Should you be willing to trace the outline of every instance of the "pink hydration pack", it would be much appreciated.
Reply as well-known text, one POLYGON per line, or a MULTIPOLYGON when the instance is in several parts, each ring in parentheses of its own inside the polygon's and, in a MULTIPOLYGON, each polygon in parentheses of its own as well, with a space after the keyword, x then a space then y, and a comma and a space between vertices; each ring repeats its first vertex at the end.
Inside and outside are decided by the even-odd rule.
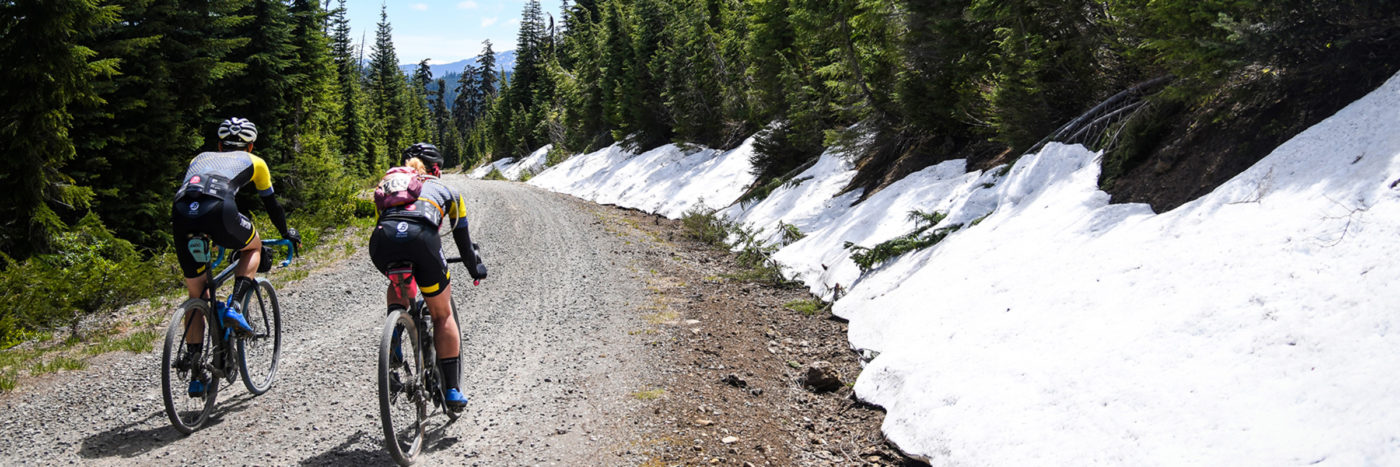
POLYGON ((395 167, 388 170, 381 180, 375 191, 374 198, 375 204, 381 212, 386 209, 415 202, 419 198, 422 188, 422 177, 413 169, 409 167, 395 167))

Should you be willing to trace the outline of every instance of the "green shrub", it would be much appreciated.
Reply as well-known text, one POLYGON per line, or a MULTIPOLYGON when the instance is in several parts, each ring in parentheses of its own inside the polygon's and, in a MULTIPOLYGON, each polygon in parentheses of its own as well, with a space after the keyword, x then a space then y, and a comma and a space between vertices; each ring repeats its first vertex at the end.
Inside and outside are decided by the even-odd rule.
POLYGON ((368 199, 363 199, 357 197, 353 199, 354 207, 354 217, 359 218, 372 218, 377 217, 378 213, 373 201, 368 199))
POLYGON ((946 214, 936 212, 932 213, 926 213, 915 210, 909 213, 909 219, 916 221, 916 227, 911 233, 883 242, 871 248, 863 247, 850 242, 845 243, 845 248, 852 251, 851 259, 857 264, 862 273, 867 272, 877 265, 908 252, 915 251, 935 245, 949 234, 961 228, 962 223, 935 229, 933 227, 945 218, 946 214))
POLYGON ((806 234, 802 232, 795 225, 786 223, 779 221, 779 228, 781 232, 781 237, 780 241, 783 246, 789 245, 804 238, 806 234))
POLYGON ((731 235, 735 240, 730 245, 730 249, 735 250, 736 258, 742 267, 747 268, 743 272, 728 276, 733 279, 756 282, 770 282, 776 285, 786 287, 794 287, 802 285, 797 277, 790 281, 784 277, 779 264, 771 255, 779 249, 781 245, 765 245, 758 239, 764 229, 752 229, 739 225, 735 225, 730 228, 731 235))
POLYGON ((681 220, 687 236, 706 244, 719 247, 728 247, 726 241, 732 224, 718 215, 714 209, 707 208, 703 203, 700 203, 683 213, 681 220))
POLYGON ((89 214, 68 230, 54 236, 55 253, 35 256, 19 263, 11 262, 0 272, 0 302, 25 306, 0 307, 0 341, 11 346, 44 330, 65 327, 75 336, 82 319, 96 313, 109 312, 144 299, 152 298, 172 285, 171 271, 172 255, 166 254, 144 259, 129 242, 116 237, 104 227, 95 214, 89 214))
POLYGON ((500 172, 498 168, 493 167, 490 172, 485 175, 484 179, 488 180, 492 180, 507 181, 506 177, 500 172))
POLYGON ((530 180, 535 174, 531 170, 527 169, 522 169, 519 178, 518 182, 526 182, 530 180))
POLYGON ((571 155, 568 150, 559 145, 555 144, 546 154, 545 167, 552 167, 568 159, 571 155))

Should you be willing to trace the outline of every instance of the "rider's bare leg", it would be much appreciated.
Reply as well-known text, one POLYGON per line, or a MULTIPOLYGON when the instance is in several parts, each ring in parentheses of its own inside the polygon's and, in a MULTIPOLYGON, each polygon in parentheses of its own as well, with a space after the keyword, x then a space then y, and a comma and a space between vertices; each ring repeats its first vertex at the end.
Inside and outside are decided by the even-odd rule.
POLYGON ((442 359, 458 357, 460 352, 460 335, 456 323, 452 318, 451 299, 451 291, 450 284, 444 286, 442 292, 431 297, 425 297, 432 318, 435 331, 434 344, 438 358, 442 359))
MULTIPOLYGON (((203 313, 196 310, 186 317, 189 331, 185 337, 186 343, 191 344, 201 344, 205 326, 203 313)), ((193 278, 186 278, 185 280, 188 292, 190 298, 200 298, 203 293, 206 280, 206 276, 202 274, 193 278)))
MULTIPOLYGON (((261 243, 259 235, 255 232, 249 244, 241 250, 242 261, 236 266, 235 271, 236 276, 254 279, 260 259, 261 249, 261 243)), ((198 344, 202 342, 205 325, 202 313, 196 312, 187 317, 189 324, 189 331, 186 336, 186 342, 190 344, 198 344)), ((189 298, 209 298, 204 292, 207 276, 202 274, 193 278, 185 278, 189 298)))

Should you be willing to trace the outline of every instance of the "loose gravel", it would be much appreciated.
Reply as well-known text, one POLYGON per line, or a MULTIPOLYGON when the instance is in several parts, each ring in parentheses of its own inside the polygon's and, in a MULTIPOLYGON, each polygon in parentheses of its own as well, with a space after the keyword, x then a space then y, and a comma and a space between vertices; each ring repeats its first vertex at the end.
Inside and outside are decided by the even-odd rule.
MULTIPOLYGON (((491 276, 474 288, 463 270, 454 264, 453 294, 463 316, 463 392, 472 400, 460 419, 450 425, 440 412, 432 417, 422 465, 531 465, 576 464, 636 465, 647 461, 647 454, 626 447, 639 441, 645 397, 653 370, 641 332, 648 295, 635 259, 645 257, 644 247, 609 232, 592 205, 520 184, 472 180, 450 175, 447 180, 465 195, 474 240, 481 245, 491 276)), ((382 446, 375 373, 387 281, 373 268, 364 249, 365 241, 346 259, 319 267, 307 278, 288 284, 271 274, 283 304, 284 342, 277 382, 268 393, 254 398, 237 382, 223 388, 211 423, 185 437, 169 426, 160 396, 160 348, 141 354, 115 352, 92 359, 87 370, 64 372, 31 381, 0 397, 0 465, 93 463, 117 465, 183 464, 328 465, 393 463, 382 446)), ((443 241, 449 255, 456 254, 449 235, 443 241)))

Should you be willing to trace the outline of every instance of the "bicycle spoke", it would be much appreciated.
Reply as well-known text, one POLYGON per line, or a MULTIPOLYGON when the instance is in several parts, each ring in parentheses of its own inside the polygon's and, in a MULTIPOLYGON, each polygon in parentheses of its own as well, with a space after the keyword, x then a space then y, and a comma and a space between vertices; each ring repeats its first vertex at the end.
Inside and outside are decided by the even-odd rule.
POLYGON ((203 308, 191 308, 196 301, 190 301, 174 313, 167 333, 162 360, 162 393, 167 415, 175 428, 183 433, 190 433, 206 421, 216 398, 219 382, 205 370, 214 343, 208 329, 213 329, 206 323, 204 327, 206 332, 199 332, 200 353, 190 355, 186 337, 195 335, 195 323, 207 320, 208 313, 203 312, 203 308))
POLYGON ((249 292, 243 306, 245 318, 254 331, 252 336, 237 339, 238 366, 242 373, 245 386, 251 394, 258 395, 265 393, 273 384, 280 355, 280 315, 275 290, 267 279, 258 279, 258 286, 249 292))

